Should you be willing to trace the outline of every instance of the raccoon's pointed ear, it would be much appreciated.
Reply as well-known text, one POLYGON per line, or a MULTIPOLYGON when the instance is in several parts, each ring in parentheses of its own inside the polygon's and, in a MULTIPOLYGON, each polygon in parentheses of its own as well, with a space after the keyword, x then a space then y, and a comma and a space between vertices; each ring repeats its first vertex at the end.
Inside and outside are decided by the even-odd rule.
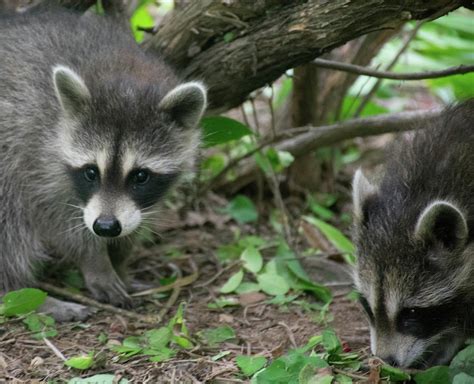
POLYGON ((53 77, 55 92, 63 110, 68 117, 75 118, 82 114, 85 108, 88 104, 90 100, 90 93, 82 78, 75 72, 71 69, 65 66, 59 65, 53 68, 53 77))
POLYGON ((166 96, 160 101, 159 108, 171 114, 173 118, 181 125, 186 128, 193 128, 197 126, 205 110, 207 102, 207 91, 203 84, 199 82, 190 82, 179 85, 166 94, 166 96))
POLYGON ((365 202, 369 197, 374 196, 377 192, 377 187, 369 181, 363 173, 360 167, 356 172, 353 179, 353 197, 354 217, 356 220, 361 221, 363 220, 363 207, 365 202))
POLYGON ((434 201, 422 212, 417 222, 415 229, 415 238, 424 241, 441 243, 446 248, 450 250, 454 250, 464 245, 468 236, 468 226, 464 215, 460 209, 453 204, 446 201, 434 201))

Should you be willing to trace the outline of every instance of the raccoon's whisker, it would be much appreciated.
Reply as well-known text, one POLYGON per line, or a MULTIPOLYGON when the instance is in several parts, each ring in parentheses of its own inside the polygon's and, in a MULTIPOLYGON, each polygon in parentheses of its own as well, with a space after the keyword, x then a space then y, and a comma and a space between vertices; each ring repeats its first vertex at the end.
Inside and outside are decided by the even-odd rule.
POLYGON ((72 217, 67 220, 69 221, 77 220, 79 219, 83 219, 83 218, 82 214, 81 216, 72 217))
POLYGON ((163 238, 163 235, 155 231, 148 226, 146 225, 144 225, 145 228, 157 236, 161 239, 163 238))
POLYGON ((77 208, 81 210, 85 209, 84 208, 79 206, 68 203, 66 203, 62 202, 61 204, 72 207, 77 208))
POLYGON ((87 229, 87 227, 85 223, 80 223, 80 224, 67 229, 66 230, 59 233, 61 235, 70 232, 72 232, 80 228, 85 229, 87 229))

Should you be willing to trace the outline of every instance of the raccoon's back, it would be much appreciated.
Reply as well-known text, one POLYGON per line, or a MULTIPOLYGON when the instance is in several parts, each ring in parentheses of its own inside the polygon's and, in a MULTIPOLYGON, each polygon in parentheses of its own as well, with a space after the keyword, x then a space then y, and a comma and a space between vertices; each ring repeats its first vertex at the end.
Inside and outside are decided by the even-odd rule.
POLYGON ((390 154, 390 158, 381 185, 381 195, 387 210, 398 216, 400 211, 406 216, 406 220, 414 222, 420 211, 433 200, 441 199, 455 202, 468 212, 470 220, 474 219, 474 98, 461 104, 446 109, 442 117, 431 125, 417 131, 411 140, 399 142, 390 154))

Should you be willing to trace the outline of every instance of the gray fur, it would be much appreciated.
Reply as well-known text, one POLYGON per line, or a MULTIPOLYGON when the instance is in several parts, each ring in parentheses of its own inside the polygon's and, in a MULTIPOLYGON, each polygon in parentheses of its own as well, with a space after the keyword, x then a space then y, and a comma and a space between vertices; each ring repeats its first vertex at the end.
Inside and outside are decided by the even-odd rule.
POLYGON ((413 137, 399 142, 392 150, 382 180, 375 186, 355 180, 354 185, 355 206, 354 237, 359 257, 355 280, 356 286, 368 303, 373 316, 370 322, 372 351, 392 363, 404 366, 422 366, 446 363, 469 336, 474 328, 474 215, 474 99, 447 109, 443 117, 433 125, 416 132, 413 137))
MULTIPOLYGON (((202 86, 191 83, 191 93, 166 104, 173 112, 161 107, 164 98, 180 85, 178 77, 160 58, 143 52, 136 44, 128 31, 108 18, 91 15, 81 16, 65 10, 39 10, 32 13, 3 18, 0 24, 0 148, 0 292, 35 285, 37 276, 36 269, 44 262, 72 261, 82 269, 87 287, 97 299, 117 305, 131 305, 124 279, 123 266, 129 251, 120 245, 129 244, 129 240, 120 238, 111 241, 94 235, 84 224, 87 202, 81 201, 68 171, 85 163, 101 163, 111 176, 101 180, 101 188, 93 195, 100 204, 101 214, 114 214, 119 210, 126 221, 127 215, 136 214, 129 233, 134 230, 145 210, 137 208, 124 186, 129 170, 152 164, 154 172, 178 174, 192 167, 200 137, 196 126, 205 108, 205 92, 202 86)), ((70 311, 66 316, 59 310, 57 318, 74 318, 70 311)), ((77 309, 76 318, 83 318, 84 311, 77 309)), ((145 214, 153 213, 151 207, 145 214)))

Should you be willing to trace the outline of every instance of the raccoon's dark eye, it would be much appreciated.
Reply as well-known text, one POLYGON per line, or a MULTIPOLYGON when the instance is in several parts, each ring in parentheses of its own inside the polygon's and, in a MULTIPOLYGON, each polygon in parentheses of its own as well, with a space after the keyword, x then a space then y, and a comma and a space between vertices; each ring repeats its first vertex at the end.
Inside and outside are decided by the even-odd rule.
POLYGON ((84 177, 87 181, 92 182, 96 181, 97 180, 99 176, 99 172, 97 168, 93 166, 89 166, 84 169, 84 177))
POLYGON ((150 177, 150 175, 148 171, 144 170, 139 170, 135 172, 132 179, 134 184, 138 184, 141 185, 145 184, 149 181, 150 177))

